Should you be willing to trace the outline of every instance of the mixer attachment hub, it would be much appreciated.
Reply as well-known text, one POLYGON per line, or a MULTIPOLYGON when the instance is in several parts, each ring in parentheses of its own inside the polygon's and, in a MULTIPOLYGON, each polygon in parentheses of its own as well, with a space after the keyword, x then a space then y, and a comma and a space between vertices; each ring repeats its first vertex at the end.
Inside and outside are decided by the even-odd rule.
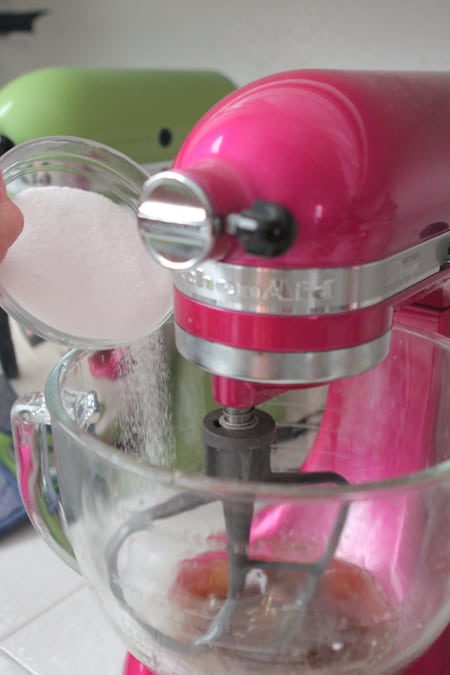
POLYGON ((212 411, 204 419, 203 426, 205 449, 205 473, 210 476, 233 480, 254 481, 261 481, 270 480, 270 453, 275 431, 275 423, 272 417, 266 412, 250 408, 227 408, 212 411))

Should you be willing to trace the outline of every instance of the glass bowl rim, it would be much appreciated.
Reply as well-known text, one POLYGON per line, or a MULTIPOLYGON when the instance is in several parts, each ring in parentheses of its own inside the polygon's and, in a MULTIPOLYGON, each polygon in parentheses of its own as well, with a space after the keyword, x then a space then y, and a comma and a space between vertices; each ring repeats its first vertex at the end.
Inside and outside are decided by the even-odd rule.
MULTIPOLYGON (((378 498, 391 496, 397 492, 419 488, 426 488, 436 483, 441 484, 450 483, 450 458, 431 467, 399 477, 377 481, 354 484, 320 486, 314 485, 283 485, 265 482, 251 483, 206 476, 200 473, 189 473, 174 469, 167 469, 139 461, 102 442, 87 431, 79 428, 66 411, 60 394, 61 390, 60 386, 71 366, 92 355, 93 351, 72 349, 55 365, 48 378, 44 389, 46 402, 52 422, 56 421, 66 434, 75 439, 77 443, 81 443, 101 461, 146 479, 150 482, 197 493, 236 497, 242 499, 248 499, 250 491, 254 497, 271 501, 306 499, 316 501, 340 498, 343 502, 378 498)), ((444 336, 436 335, 426 331, 419 331, 401 326, 394 326, 393 330, 400 331, 431 342, 450 353, 450 340, 444 336)))

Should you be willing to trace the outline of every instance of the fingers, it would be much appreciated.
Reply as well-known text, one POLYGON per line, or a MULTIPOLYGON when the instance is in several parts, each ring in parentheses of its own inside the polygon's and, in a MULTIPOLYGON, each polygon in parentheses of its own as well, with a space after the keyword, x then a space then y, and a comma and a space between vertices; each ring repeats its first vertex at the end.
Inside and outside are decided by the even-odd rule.
POLYGON ((0 262, 4 258, 9 248, 17 238, 23 229, 23 215, 17 206, 8 198, 2 176, 0 175, 0 262))

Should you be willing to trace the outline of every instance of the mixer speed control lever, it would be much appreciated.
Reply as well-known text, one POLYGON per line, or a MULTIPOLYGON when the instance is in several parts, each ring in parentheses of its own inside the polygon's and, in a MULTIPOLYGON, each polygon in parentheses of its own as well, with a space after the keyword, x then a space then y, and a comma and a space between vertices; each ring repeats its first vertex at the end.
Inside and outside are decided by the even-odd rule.
POLYGON ((280 255, 289 249, 295 240, 296 232, 296 223, 290 211, 278 204, 265 201, 256 201, 251 208, 243 211, 239 214, 230 214, 226 221, 226 231, 230 234, 234 234, 249 254, 270 258, 280 255))

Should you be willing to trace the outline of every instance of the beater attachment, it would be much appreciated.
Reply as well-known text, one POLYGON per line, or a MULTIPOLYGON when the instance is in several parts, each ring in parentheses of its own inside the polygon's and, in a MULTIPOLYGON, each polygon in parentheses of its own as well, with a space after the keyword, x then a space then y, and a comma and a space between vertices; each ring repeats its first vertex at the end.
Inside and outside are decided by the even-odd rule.
POLYGON ((117 600, 151 637, 164 647, 179 652, 193 652, 215 645, 220 646, 232 629, 232 623, 243 599, 248 574, 254 570, 290 573, 300 573, 298 587, 286 609, 285 617, 272 639, 278 641, 280 653, 288 653, 297 630, 316 591, 319 580, 334 556, 347 517, 348 505, 344 503, 339 509, 328 539, 326 549, 320 558, 312 562, 258 559, 251 555, 250 538, 258 483, 283 483, 325 485, 346 483, 345 479, 333 472, 302 472, 297 471, 275 472, 271 470, 271 450, 277 431, 275 420, 266 412, 252 407, 244 408, 227 407, 209 412, 204 419, 203 428, 205 451, 205 475, 221 479, 245 483, 249 487, 242 490, 242 499, 227 499, 226 493, 222 499, 229 567, 226 599, 202 636, 188 643, 184 643, 162 632, 150 624, 128 603, 120 583, 119 558, 121 550, 128 538, 136 532, 150 529, 155 521, 172 517, 208 504, 218 498, 188 494, 178 496, 134 514, 112 537, 106 549, 106 560, 111 588, 117 600))
MULTIPOLYGON (((205 450, 205 474, 222 479, 250 482, 297 483, 346 483, 342 477, 332 472, 301 473, 297 471, 283 472, 273 472, 271 468, 271 448, 276 432, 275 420, 266 412, 252 407, 244 408, 235 408, 225 407, 211 412, 204 418, 203 427, 205 450)), ((279 568, 288 569, 289 564, 252 559, 249 554, 249 545, 254 506, 251 490, 241 501, 222 499, 227 538, 227 550, 229 562, 228 597, 209 630, 198 642, 203 644, 218 639, 229 627, 232 617, 243 594, 247 576, 252 569, 279 568)), ((340 533, 345 520, 345 507, 337 520, 342 520, 338 527, 340 533)), ((295 562, 292 569, 300 569, 295 562)), ((337 538, 332 553, 338 542, 337 538)))

